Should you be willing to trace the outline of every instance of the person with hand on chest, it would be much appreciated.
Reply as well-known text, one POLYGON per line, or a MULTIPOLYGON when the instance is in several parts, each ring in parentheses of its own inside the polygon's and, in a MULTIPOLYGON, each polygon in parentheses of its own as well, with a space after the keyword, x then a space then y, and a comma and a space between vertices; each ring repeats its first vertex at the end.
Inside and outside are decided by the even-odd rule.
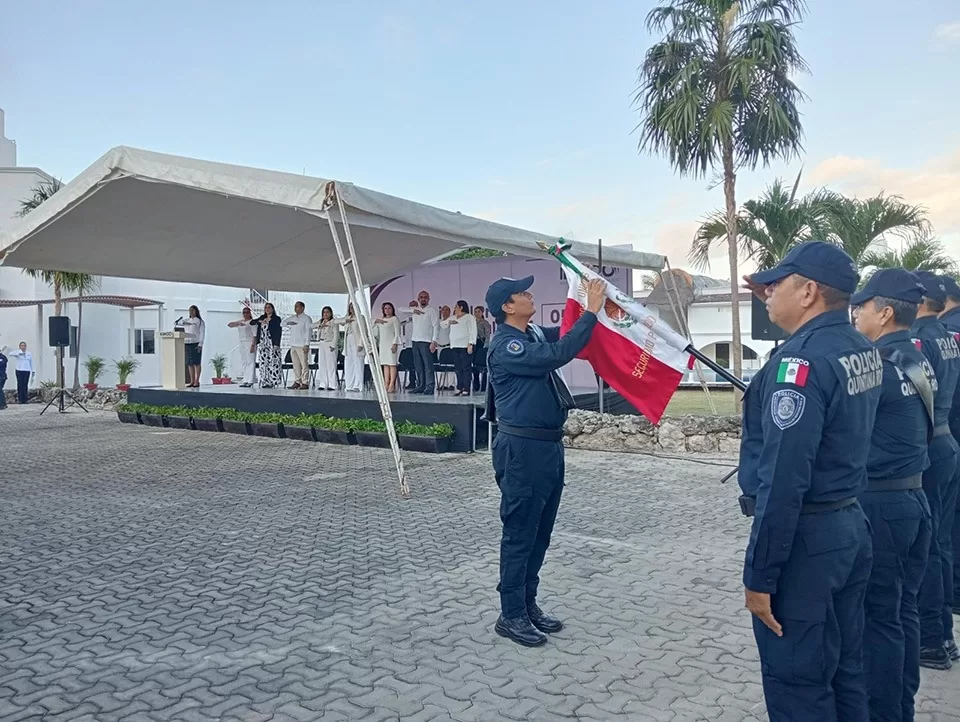
MULTIPOLYGON (((960 345, 960 286, 954 278, 945 275, 940 277, 945 287, 947 294, 945 309, 939 316, 941 322, 960 345)), ((954 507, 954 518, 952 526, 951 538, 949 543, 952 548, 952 571, 953 585, 951 607, 953 614, 960 615, 960 497, 954 507)), ((949 423, 954 439, 960 443, 960 382, 958 382, 953 401, 949 423)), ((957 647, 951 627, 948 644, 948 652, 952 661, 960 661, 960 651, 957 647)), ((960 462, 956 474, 960 477, 960 462)), ((960 485, 960 479, 953 483, 960 485)))
POLYGON ((17 384, 18 404, 24 404, 28 403, 29 393, 29 384, 35 373, 33 364, 32 355, 27 349, 27 343, 22 341, 19 345, 18 349, 10 352, 9 356, 15 359, 16 378, 17 384))
POLYGON ((290 329, 290 351, 294 380, 289 388, 293 390, 306 390, 310 388, 310 344, 313 325, 313 319, 305 313, 305 304, 301 301, 297 301, 294 307, 295 315, 288 316, 282 324, 290 329))
POLYGON ((558 328, 541 328, 530 323, 536 308, 529 290, 535 280, 532 276, 519 280, 502 278, 492 284, 486 292, 486 303, 499 324, 491 339, 488 356, 487 420, 498 425, 492 444, 492 456, 495 478, 501 492, 500 516, 502 525, 499 592, 502 612, 495 625, 495 633, 524 646, 539 646, 547 642, 546 634, 561 631, 563 622, 544 613, 537 604, 540 570, 549 545, 564 485, 563 427, 573 400, 559 371, 588 344, 605 298, 605 282, 596 278, 588 283, 586 310, 562 339, 558 328))
POLYGON ((837 246, 823 242, 809 242, 793 247, 776 267, 743 277, 748 287, 765 302, 770 319, 790 334, 750 383, 744 397, 739 477, 741 512, 753 521, 743 569, 746 608, 751 612, 760 659, 764 695, 770 722, 813 722, 868 719, 868 695, 862 662, 864 601, 872 560, 870 527, 857 498, 866 485, 868 455, 884 370, 878 350, 850 325, 849 302, 860 278, 855 263, 837 246))

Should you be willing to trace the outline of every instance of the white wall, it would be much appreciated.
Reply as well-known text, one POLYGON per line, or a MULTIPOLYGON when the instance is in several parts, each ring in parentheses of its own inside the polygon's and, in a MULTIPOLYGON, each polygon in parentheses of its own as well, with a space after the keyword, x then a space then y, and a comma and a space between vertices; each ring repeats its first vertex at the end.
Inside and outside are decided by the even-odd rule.
MULTIPOLYGON (((732 312, 729 302, 720 302, 716 303, 696 303, 689 308, 688 321, 694 344, 699 351, 718 342, 730 342, 732 337, 732 312)), ((743 344, 753 350, 759 358, 755 361, 744 360, 744 368, 759 368, 775 345, 769 341, 758 341, 750 339, 751 317, 751 305, 749 301, 740 303, 740 319, 743 344)))
POLYGON ((5 120, 4 111, 0 108, 0 168, 7 167, 14 167, 17 165, 16 158, 16 147, 15 142, 5 137, 5 120))

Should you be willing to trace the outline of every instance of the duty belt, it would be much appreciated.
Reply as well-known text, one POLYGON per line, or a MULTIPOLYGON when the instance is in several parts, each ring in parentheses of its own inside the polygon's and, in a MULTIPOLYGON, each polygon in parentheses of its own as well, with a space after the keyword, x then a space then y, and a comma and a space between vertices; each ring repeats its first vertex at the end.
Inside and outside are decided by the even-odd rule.
POLYGON ((510 425, 499 422, 497 426, 499 432, 519 437, 537 440, 558 442, 563 440, 563 429, 547 429, 520 427, 510 425))
MULTIPOLYGON (((832 502, 812 503, 803 503, 801 509, 801 514, 810 514, 814 513, 835 511, 857 503, 857 497, 850 498, 832 502)), ((739 497, 740 508, 744 516, 751 517, 755 516, 756 498, 752 496, 748 496, 744 495, 739 497)))
POLYGON ((942 424, 935 426, 933 434, 934 438, 951 434, 950 428, 948 424, 942 424))
POLYGON ((868 480, 866 492, 881 492, 907 490, 918 489, 922 488, 922 474, 916 474, 910 477, 894 479, 876 479, 868 480))

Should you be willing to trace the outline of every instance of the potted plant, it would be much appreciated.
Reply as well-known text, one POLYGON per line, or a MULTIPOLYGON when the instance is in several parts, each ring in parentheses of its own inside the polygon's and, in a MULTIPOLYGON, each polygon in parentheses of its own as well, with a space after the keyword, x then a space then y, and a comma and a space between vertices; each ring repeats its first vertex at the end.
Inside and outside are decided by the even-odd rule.
POLYGON ((223 430, 220 416, 222 411, 218 409, 200 408, 195 408, 190 410, 190 414, 192 419, 194 429, 204 431, 214 431, 218 432, 223 430))
POLYGON ((317 441, 313 426, 313 417, 301 413, 298 417, 287 417, 283 423, 284 430, 286 438, 305 441, 317 441))
POLYGON ((403 450, 430 453, 448 453, 454 429, 450 424, 434 424, 430 426, 425 426, 408 422, 400 422, 395 425, 399 445, 403 450))
POLYGON ((142 423, 139 415, 138 404, 122 404, 117 407, 118 417, 121 423, 129 423, 138 424, 142 423))
POLYGON ((123 358, 113 362, 117 372, 118 380, 117 389, 124 392, 129 391, 131 385, 127 383, 129 377, 141 366, 140 361, 132 358, 123 358))
POLYGON ((282 414, 272 413, 257 413, 248 415, 248 420, 252 435, 271 438, 285 438, 284 420, 289 417, 282 414))
POLYGON ((355 419, 350 421, 350 425, 358 445, 367 447, 384 448, 390 448, 389 438, 386 431, 386 426, 384 422, 372 419, 355 419))
POLYGON ((106 363, 103 358, 95 356, 89 356, 83 364, 87 373, 88 382, 83 387, 90 391, 96 391, 98 387, 97 381, 105 369, 106 363))
POLYGON ((221 416, 221 424, 223 432, 245 435, 250 435, 251 431, 248 421, 249 414, 231 409, 223 409, 221 416))
POLYGON ((312 417, 311 421, 316 439, 319 442, 346 445, 352 445, 356 443, 356 439, 352 431, 351 422, 341 419, 325 417, 318 414, 312 417))
POLYGON ((231 383, 231 379, 223 374, 228 361, 227 356, 221 353, 211 358, 210 362, 215 372, 215 376, 212 380, 213 384, 217 385, 222 384, 227 384, 231 383))
POLYGON ((178 407, 163 407, 161 411, 164 421, 164 425, 170 428, 186 430, 194 430, 193 421, 190 410, 184 407, 180 406, 178 407))

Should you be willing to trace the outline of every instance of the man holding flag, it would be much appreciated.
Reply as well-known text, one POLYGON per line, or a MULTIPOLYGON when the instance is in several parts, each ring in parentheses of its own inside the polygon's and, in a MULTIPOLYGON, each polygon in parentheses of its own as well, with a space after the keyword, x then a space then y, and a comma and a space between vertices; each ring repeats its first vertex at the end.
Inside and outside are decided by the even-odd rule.
POLYGON ((559 373, 589 342, 605 299, 605 281, 593 279, 586 286, 586 311, 561 340, 558 328, 542 329, 530 323, 536 309, 530 289, 534 281, 533 276, 518 280, 502 278, 492 284, 486 294, 486 305, 499 324, 490 342, 488 354, 488 421, 497 423, 498 432, 491 445, 496 480, 501 491, 500 514, 503 526, 500 554, 500 582, 501 614, 495 625, 496 633, 524 646, 539 646, 547 642, 546 633, 559 632, 563 622, 543 613, 536 601, 540 569, 548 548, 564 484, 563 426, 574 400, 559 373))

